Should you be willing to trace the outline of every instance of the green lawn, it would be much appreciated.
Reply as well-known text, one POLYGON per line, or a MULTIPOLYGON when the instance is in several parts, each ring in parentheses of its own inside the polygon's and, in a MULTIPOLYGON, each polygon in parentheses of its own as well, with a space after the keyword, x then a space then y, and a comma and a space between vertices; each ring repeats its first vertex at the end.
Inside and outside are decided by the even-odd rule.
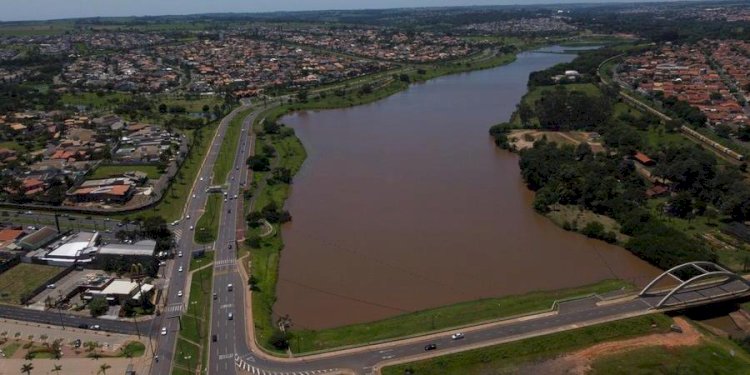
MULTIPOLYGON (((626 282, 618 280, 607 280, 599 283, 582 287, 545 292, 536 292, 520 295, 465 302, 406 314, 378 321, 316 331, 297 330, 293 331, 295 338, 291 346, 295 352, 307 352, 334 348, 343 346, 356 345, 452 328, 519 315, 549 311, 554 301, 598 293, 603 293, 623 288, 632 288, 626 282), (298 345, 296 336, 300 338, 301 349, 298 345)), ((257 262, 252 263, 257 267, 257 262)))
POLYGON ((9 343, 3 347, 3 351, 5 354, 7 358, 8 358, 12 357, 15 352, 22 346, 19 342, 11 342, 9 343))
POLYGON ((52 266, 21 263, 0 275, 0 303, 16 304, 20 304, 20 298, 26 293, 30 292, 51 278, 64 270, 64 268, 52 266))
POLYGON ((140 357, 144 355, 146 348, 144 344, 140 342, 136 341, 131 341, 124 346, 121 350, 122 351, 121 356, 124 358, 126 353, 129 353, 131 357, 140 357))
POLYGON ((178 339, 175 352, 174 365, 172 374, 194 374, 197 366, 200 353, 200 348, 187 341, 182 339, 178 339), (185 370, 190 369, 194 371, 185 370))
POLYGON ((672 320, 664 315, 655 314, 616 321, 523 340, 439 357, 427 360, 386 367, 382 370, 382 375, 401 375, 407 373, 416 375, 427 374, 459 374, 463 375, 484 374, 508 374, 517 373, 523 364, 551 359, 564 353, 584 348, 605 341, 619 340, 651 333, 667 332, 672 320), (652 329, 652 323, 657 326, 652 329))
POLYGON ((107 178, 113 176, 119 176, 126 172, 134 171, 138 171, 146 173, 149 179, 158 179, 161 175, 157 167, 153 165, 99 165, 89 178, 94 179, 107 178))
POLYGON ((223 98, 216 96, 208 96, 204 97, 199 97, 194 99, 182 98, 163 97, 160 101, 168 107, 177 106, 184 107, 187 112, 194 113, 203 112, 203 107, 208 104, 209 108, 209 112, 212 112, 215 105, 221 106, 224 103, 223 98))
POLYGON ((14 150, 18 153, 26 153, 31 151, 35 151, 42 148, 35 142, 31 142, 32 148, 29 150, 23 145, 18 142, 12 141, 8 141, 4 142, 0 142, 0 148, 5 148, 9 149, 14 150))
POLYGON ((750 374, 750 356, 742 348, 727 340, 716 337, 710 337, 699 345, 694 346, 667 348, 659 346, 638 349, 616 354, 608 355, 596 359, 591 365, 591 374, 596 375, 600 374, 605 375, 623 374, 621 375, 658 374, 750 374))
POLYGON ((207 251, 204 256, 199 258, 193 257, 191 258, 189 270, 192 271, 200 267, 202 267, 213 262, 215 254, 215 252, 211 251, 207 251))
POLYGON ((223 202, 223 195, 216 193, 212 194, 209 194, 208 197, 204 213, 203 213, 195 226, 194 233, 195 242, 201 244, 207 244, 215 241, 217 236, 223 202))
POLYGON ((253 112, 253 109, 248 109, 239 112, 230 122, 227 128, 225 136, 221 145, 217 159, 213 169, 213 175, 212 184, 219 185, 226 183, 229 173, 233 167, 236 154, 238 150, 239 141, 244 132, 241 131, 243 122, 248 115, 253 112))
POLYGON ((67 93, 62 95, 62 103, 68 105, 80 105, 87 106, 93 109, 113 109, 128 99, 129 94, 117 92, 107 93, 100 95, 96 93, 86 92, 80 93, 67 93))

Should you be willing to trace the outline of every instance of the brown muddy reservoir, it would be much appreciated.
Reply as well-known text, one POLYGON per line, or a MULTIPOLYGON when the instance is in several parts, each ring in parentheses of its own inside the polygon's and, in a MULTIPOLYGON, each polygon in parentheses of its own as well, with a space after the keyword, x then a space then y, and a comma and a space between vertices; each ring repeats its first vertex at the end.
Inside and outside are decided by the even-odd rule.
POLYGON ((283 122, 293 127, 308 151, 308 158, 295 180, 288 206, 294 221, 282 228, 285 247, 282 253, 275 314, 289 314, 296 328, 316 329, 374 320, 427 308, 469 300, 578 286, 609 278, 623 278, 643 285, 659 271, 621 248, 560 229, 531 208, 532 193, 527 190, 520 176, 517 155, 497 149, 487 135, 490 125, 507 120, 525 91, 529 73, 571 60, 575 56, 535 52, 520 54, 516 62, 494 69, 444 77, 421 84, 376 103, 347 109, 300 113, 284 117, 283 122))

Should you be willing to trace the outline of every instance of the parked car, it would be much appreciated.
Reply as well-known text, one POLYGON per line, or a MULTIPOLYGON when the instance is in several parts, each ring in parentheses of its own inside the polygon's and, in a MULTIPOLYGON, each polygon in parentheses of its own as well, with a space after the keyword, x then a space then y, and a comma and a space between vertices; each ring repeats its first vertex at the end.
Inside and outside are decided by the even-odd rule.
POLYGON ((74 344, 75 349, 76 348, 80 348, 82 344, 81 340, 80 339, 76 339, 73 344, 74 344))
POLYGON ((89 327, 92 330, 99 330, 101 329, 100 325, 96 324, 97 325, 93 325, 89 327))
POLYGON ((213 293, 213 299, 216 300, 218 296, 217 297, 217 293, 213 293))
POLYGON ((183 252, 181 251, 178 252, 178 257, 182 257, 183 256, 183 252))
POLYGON ((89 328, 88 324, 82 323, 78 325, 78 328, 84 329, 88 329, 89 328))
POLYGON ((227 289, 228 291, 232 291, 233 289, 233 284, 229 283, 231 284, 227 284, 227 289))
POLYGON ((437 345, 433 343, 425 346, 424 349, 425 351, 429 351, 437 349, 437 345))

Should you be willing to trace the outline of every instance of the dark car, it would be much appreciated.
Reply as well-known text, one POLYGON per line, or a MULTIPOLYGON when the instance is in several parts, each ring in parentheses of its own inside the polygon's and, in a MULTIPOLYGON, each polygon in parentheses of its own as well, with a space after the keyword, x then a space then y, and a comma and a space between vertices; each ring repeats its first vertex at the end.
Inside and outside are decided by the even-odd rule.
POLYGON ((88 324, 82 323, 83 324, 79 324, 78 327, 79 328, 83 329, 87 329, 89 328, 88 324))
POLYGON ((424 347, 425 352, 426 351, 429 351, 437 349, 437 345, 433 343, 434 344, 429 344, 424 347))
POLYGON ((74 342, 74 347, 76 348, 80 348, 82 344, 81 340, 80 339, 76 339, 74 342))
POLYGON ((215 335, 212 335, 212 342, 216 342, 217 340, 217 335, 213 334, 215 335))

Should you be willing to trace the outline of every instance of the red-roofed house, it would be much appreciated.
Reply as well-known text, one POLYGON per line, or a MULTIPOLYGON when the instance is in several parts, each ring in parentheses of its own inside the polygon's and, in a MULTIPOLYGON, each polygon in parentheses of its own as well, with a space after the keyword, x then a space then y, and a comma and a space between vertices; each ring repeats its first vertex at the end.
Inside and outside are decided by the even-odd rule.
POLYGON ((640 152, 636 152, 636 153, 633 157, 633 159, 646 166, 651 166, 655 165, 655 161, 650 158, 646 155, 640 152))

